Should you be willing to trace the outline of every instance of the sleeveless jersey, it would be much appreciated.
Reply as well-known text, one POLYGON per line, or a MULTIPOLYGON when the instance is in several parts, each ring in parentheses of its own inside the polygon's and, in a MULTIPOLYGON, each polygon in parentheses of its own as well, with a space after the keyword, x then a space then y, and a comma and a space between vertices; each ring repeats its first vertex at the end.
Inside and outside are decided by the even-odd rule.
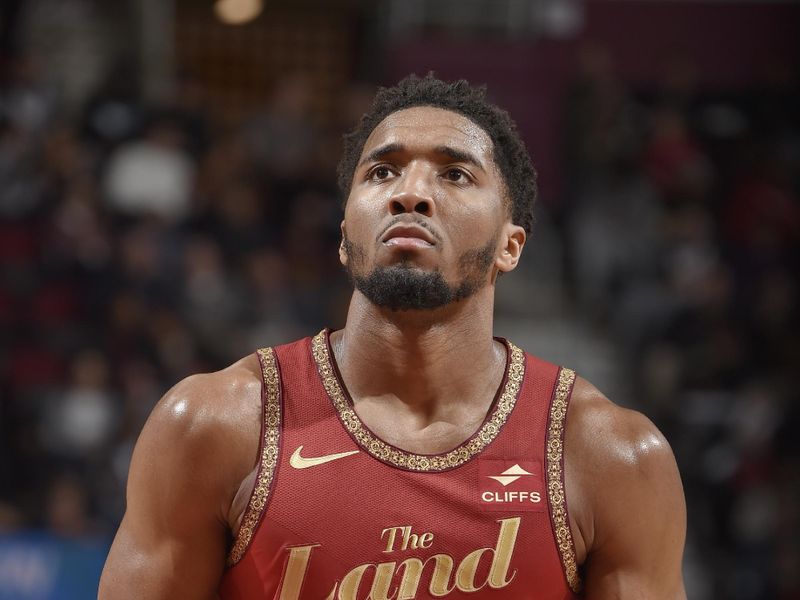
POLYGON ((257 352, 263 372, 263 423, 256 483, 231 550, 219 591, 221 599, 326 600, 409 600, 418 598, 563 600, 577 597, 581 587, 564 495, 563 450, 565 418, 575 376, 572 371, 535 358, 506 340, 507 364, 504 379, 481 427, 465 442, 444 454, 426 455, 407 452, 380 440, 359 418, 339 374, 329 343, 329 333, 326 329, 315 337, 257 352))

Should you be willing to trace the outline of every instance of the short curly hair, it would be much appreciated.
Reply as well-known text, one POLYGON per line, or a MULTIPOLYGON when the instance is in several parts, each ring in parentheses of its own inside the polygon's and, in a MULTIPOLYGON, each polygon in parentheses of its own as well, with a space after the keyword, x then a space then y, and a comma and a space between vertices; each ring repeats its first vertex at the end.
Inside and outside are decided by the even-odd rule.
POLYGON ((465 79, 450 83, 440 80, 431 73, 422 78, 412 74, 389 88, 379 88, 369 112, 363 115, 357 127, 344 136, 343 151, 337 170, 339 187, 346 201, 349 195, 355 170, 366 140, 377 125, 393 112, 416 106, 430 106, 460 113, 483 129, 493 141, 493 159, 502 176, 508 197, 512 222, 523 227, 530 234, 533 222, 533 208, 537 195, 536 173, 524 143, 518 133, 514 122, 506 111, 487 101, 485 86, 473 87, 465 79))

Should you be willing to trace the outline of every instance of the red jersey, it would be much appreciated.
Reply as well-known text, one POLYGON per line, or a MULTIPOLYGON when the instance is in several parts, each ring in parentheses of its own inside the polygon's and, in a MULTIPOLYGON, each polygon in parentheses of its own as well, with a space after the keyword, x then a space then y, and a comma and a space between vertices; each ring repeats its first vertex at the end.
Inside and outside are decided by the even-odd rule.
POLYGON ((504 378, 484 422, 468 440, 446 453, 431 455, 408 453, 377 438, 359 418, 337 370, 326 329, 315 337, 258 352, 263 374, 263 425, 257 481, 233 545, 219 592, 222 599, 327 600, 409 600, 417 598, 464 598, 562 600, 577 597, 580 584, 564 494, 563 447, 565 418, 575 376, 573 371, 539 360, 506 341, 507 363, 504 378))

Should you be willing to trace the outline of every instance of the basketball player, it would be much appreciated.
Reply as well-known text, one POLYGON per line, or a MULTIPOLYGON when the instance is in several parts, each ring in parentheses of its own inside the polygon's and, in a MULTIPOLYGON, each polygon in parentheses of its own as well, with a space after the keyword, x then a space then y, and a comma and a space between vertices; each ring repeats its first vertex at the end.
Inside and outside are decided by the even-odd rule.
POLYGON ((484 93, 462 81, 450 85, 430 77, 411 77, 377 94, 373 107, 346 141, 339 174, 346 200, 339 255, 355 286, 345 327, 279 347, 263 349, 220 372, 190 377, 169 391, 154 410, 137 443, 130 470, 126 513, 108 557, 100 586, 100 599, 363 599, 462 598, 562 600, 567 598, 661 600, 685 599, 681 568, 686 512, 679 475, 668 443, 644 415, 617 407, 573 371, 530 356, 511 342, 493 337, 493 300, 497 277, 516 268, 531 225, 536 175, 508 114, 485 101, 484 93))

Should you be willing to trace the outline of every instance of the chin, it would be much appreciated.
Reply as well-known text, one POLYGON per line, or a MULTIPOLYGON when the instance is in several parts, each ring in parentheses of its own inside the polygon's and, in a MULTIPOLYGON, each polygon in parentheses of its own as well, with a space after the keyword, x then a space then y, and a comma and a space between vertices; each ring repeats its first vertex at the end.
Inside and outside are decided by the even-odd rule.
POLYGON ((375 267, 379 267, 387 268, 396 267, 404 269, 415 269, 427 272, 437 272, 441 270, 436 261, 431 259, 416 252, 402 251, 395 252, 384 260, 376 261, 375 267))

